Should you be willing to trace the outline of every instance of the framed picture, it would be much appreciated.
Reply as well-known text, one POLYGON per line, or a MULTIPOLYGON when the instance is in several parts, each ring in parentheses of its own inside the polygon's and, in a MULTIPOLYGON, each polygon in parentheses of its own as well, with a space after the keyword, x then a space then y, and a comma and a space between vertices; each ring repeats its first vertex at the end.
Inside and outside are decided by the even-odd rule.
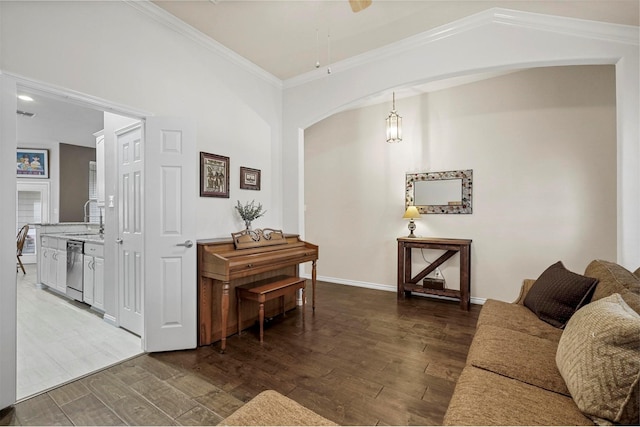
POLYGON ((243 189, 256 190, 260 190, 261 180, 261 171, 257 169, 253 169, 245 167, 240 167, 240 188, 243 189))
POLYGON ((200 197, 214 197, 229 198, 229 173, 230 161, 228 157, 202 152, 200 152, 200 197))
POLYGON ((16 160, 17 164, 16 173, 18 178, 32 178, 49 179, 49 159, 48 150, 44 149, 34 149, 18 148, 16 160))

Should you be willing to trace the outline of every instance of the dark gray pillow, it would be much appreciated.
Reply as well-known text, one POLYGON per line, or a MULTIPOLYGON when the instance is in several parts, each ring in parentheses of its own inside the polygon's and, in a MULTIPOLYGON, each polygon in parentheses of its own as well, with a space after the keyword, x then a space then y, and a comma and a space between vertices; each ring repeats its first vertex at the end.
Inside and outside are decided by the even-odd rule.
POLYGON ((535 282, 525 297, 524 304, 542 320, 558 328, 564 328, 571 316, 581 307, 590 301, 599 279, 586 277, 567 270, 560 260, 546 269, 535 282))

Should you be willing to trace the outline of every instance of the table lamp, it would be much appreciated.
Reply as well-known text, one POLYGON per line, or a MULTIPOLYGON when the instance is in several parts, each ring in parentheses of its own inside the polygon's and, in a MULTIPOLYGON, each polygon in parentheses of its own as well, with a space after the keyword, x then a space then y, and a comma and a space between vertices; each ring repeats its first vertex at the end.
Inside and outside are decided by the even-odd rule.
POLYGON ((414 206, 409 206, 406 211, 403 217, 405 219, 409 219, 408 229, 410 230, 410 234, 408 236, 409 238, 413 238, 417 237, 413 233, 416 228, 416 226, 414 220, 420 218, 421 216, 416 207, 414 206))

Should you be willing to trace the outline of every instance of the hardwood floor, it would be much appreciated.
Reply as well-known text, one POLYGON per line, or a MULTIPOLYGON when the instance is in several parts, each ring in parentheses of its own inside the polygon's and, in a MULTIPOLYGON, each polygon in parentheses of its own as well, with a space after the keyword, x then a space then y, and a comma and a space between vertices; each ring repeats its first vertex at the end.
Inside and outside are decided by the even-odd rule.
POLYGON ((0 425, 214 425, 264 389, 274 389, 340 425, 437 425, 441 423, 457 379, 464 365, 480 308, 473 304, 469 312, 461 311, 458 303, 417 297, 397 302, 395 293, 319 282, 316 313, 308 310, 304 320, 299 308, 266 323, 264 345, 259 344, 257 326, 228 339, 226 354, 218 353, 219 343, 193 350, 143 355, 25 401, 0 414, 0 425))

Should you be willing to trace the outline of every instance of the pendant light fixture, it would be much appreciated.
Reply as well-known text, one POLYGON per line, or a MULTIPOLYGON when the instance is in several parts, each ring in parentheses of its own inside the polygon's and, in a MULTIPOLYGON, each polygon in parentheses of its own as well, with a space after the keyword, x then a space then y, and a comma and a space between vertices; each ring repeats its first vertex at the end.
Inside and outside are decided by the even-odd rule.
POLYGON ((395 109, 395 92, 393 92, 393 100, 392 109, 389 115, 386 120, 387 140, 388 143, 393 143, 402 141, 402 117, 398 115, 395 109))

